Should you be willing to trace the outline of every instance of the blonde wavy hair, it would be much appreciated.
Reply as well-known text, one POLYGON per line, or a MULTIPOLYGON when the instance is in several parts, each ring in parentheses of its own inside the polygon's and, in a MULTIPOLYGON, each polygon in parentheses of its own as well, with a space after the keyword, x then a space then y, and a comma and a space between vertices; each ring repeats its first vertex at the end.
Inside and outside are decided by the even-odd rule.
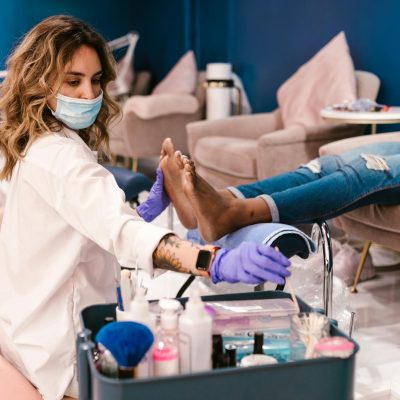
POLYGON ((106 87, 109 82, 115 79, 115 61, 104 39, 87 24, 70 16, 61 15, 50 17, 44 20, 29 31, 7 61, 7 75, 0 87, 0 151, 5 157, 5 165, 0 174, 0 179, 9 179, 16 163, 24 157, 27 149, 37 138, 55 131, 61 131, 64 125, 53 116, 47 104, 47 100, 52 92, 51 87, 60 88, 64 79, 66 66, 71 60, 76 50, 83 45, 93 48, 99 56, 102 68, 101 85, 103 92, 103 103, 95 122, 91 127, 80 130, 79 134, 86 143, 93 149, 109 155, 109 136, 107 130, 107 126, 120 112, 118 105, 107 94, 106 87))

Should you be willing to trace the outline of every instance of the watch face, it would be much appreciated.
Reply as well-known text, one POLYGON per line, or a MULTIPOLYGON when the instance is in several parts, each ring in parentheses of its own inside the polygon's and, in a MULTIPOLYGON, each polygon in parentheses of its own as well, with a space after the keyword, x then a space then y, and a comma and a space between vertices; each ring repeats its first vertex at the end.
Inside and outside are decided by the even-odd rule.
POLYGON ((200 250, 197 258, 196 265, 196 269, 202 270, 204 271, 208 271, 210 262, 211 260, 212 254, 210 251, 206 250, 200 250))

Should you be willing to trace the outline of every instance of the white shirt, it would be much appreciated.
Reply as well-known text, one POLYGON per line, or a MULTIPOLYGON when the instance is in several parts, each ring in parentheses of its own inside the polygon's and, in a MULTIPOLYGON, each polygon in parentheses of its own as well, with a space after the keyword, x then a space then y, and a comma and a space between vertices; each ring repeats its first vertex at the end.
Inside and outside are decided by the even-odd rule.
MULTIPOLYGON (((6 197, 8 186, 8 181, 2 180, 0 180, 0 208, 3 207, 4 207, 6 197)), ((1 153, 0 154, 0 170, 3 168, 4 164, 4 160, 1 153)))
POLYGON ((91 151, 75 132, 65 128, 63 132, 50 134, 35 141, 22 161, 16 164, 9 185, 4 218, 0 230, 0 350, 38 389, 46 400, 53 400, 62 398, 75 373, 75 337, 80 330, 79 315, 81 310, 88 305, 116 301, 116 271, 118 264, 132 268, 137 261, 140 267, 151 274, 153 269, 152 254, 162 237, 171 231, 143 222, 124 201, 124 194, 118 187, 112 174, 98 164, 91 151))

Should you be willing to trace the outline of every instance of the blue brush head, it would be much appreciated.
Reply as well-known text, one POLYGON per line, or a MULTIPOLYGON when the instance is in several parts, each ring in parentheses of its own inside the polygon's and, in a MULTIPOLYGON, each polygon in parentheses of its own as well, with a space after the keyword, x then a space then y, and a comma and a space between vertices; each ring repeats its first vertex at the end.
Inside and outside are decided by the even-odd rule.
POLYGON ((150 329, 146 326, 139 323, 127 321, 120 322, 112 322, 102 327, 96 335, 96 341, 101 344, 109 350, 117 362, 119 366, 128 367, 134 367, 138 364, 145 354, 150 348, 154 341, 154 337, 150 329))

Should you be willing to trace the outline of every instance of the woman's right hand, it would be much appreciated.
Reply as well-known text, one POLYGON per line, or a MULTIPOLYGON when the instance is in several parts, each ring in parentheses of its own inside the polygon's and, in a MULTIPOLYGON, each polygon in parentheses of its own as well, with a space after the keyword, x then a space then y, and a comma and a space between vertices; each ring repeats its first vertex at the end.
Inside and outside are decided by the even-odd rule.
POLYGON ((210 269, 210 275, 213 283, 217 283, 223 281, 231 283, 235 283, 260 284, 266 281, 271 281, 280 284, 284 284, 285 280, 290 274, 287 268, 290 266, 290 262, 283 254, 269 246, 253 242, 243 242, 237 247, 230 250, 221 248, 216 254, 210 269))

